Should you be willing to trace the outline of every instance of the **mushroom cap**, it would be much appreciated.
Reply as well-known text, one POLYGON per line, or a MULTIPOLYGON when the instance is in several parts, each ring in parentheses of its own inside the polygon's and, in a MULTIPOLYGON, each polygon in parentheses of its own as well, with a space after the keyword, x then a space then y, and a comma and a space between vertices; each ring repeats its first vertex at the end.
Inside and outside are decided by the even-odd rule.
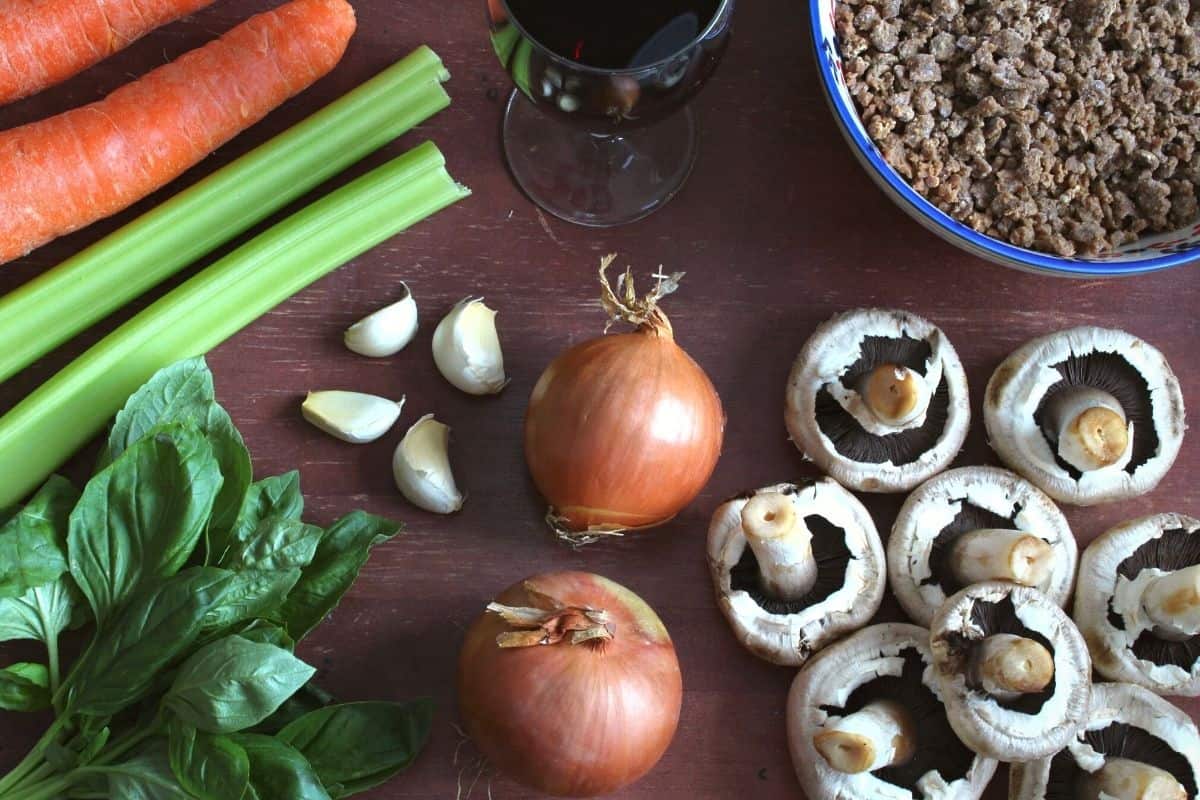
MULTIPOLYGON (((932 676, 932 657, 927 629, 908 624, 890 623, 865 628, 825 649, 801 670, 792 683, 787 702, 787 722, 789 746, 794 767, 805 795, 810 800, 910 800, 918 797, 930 800, 971 800, 981 796, 997 767, 996 761, 962 750, 971 760, 969 768, 961 776, 943 776, 933 767, 917 781, 917 793, 878 777, 882 770, 851 775, 835 771, 816 751, 812 739, 830 717, 830 707, 844 707, 856 690, 878 678, 902 676, 905 666, 905 651, 917 652, 924 666, 920 680, 933 695, 940 698, 932 676)), ((919 770, 922 753, 919 745, 911 765, 919 770)), ((927 721, 918 728, 918 733, 928 733, 932 725, 927 721)), ((945 734, 962 748, 948 729, 945 734)), ((902 704, 904 698, 894 698, 902 704)))
POLYGON ((803 485, 784 483, 760 489, 725 502, 715 511, 708 533, 708 558, 718 603, 740 643, 756 655, 779 665, 800 666, 815 652, 839 636, 866 625, 881 605, 886 579, 883 546, 870 514, 857 498, 831 479, 825 478, 803 485), (814 535, 813 550, 819 561, 822 546, 838 547, 845 555, 845 574, 835 583, 819 580, 811 595, 817 602, 775 603, 775 610, 766 607, 734 577, 740 562, 754 558, 742 528, 741 511, 751 496, 771 492, 784 494, 792 499, 798 519, 808 519, 814 535), (826 524, 819 527, 811 523, 813 516, 823 519, 826 524))
POLYGON ((906 312, 881 309, 862 309, 839 314, 819 326, 803 347, 792 368, 786 394, 785 419, 790 436, 798 448, 823 471, 849 488, 869 492, 905 492, 947 467, 960 450, 967 434, 970 416, 966 374, 957 353, 942 331, 924 318, 906 312), (864 345, 870 340, 882 339, 900 340, 906 338, 927 344, 929 354, 923 363, 905 365, 923 375, 932 398, 930 412, 919 417, 902 432, 882 437, 878 463, 858 460, 842 454, 818 422, 818 407, 829 407, 848 417, 845 422, 870 433, 871 422, 858 410, 861 405, 855 388, 843 385, 842 378, 862 358, 864 345), (887 454, 897 447, 910 444, 912 436, 927 436, 934 442, 899 465, 887 454), (926 430, 941 423, 941 431, 926 430), (945 405, 943 422, 940 406, 945 405))
POLYGON ((1098 740, 1097 734, 1115 723, 1142 731, 1170 748, 1179 758, 1174 760, 1177 770, 1167 769, 1189 789, 1189 796, 1193 797, 1200 784, 1200 735, 1195 724, 1187 714, 1169 702, 1138 686, 1122 683, 1096 683, 1092 688, 1090 717, 1063 751, 1042 759, 1011 765, 1009 775, 1009 800, 1039 800, 1046 797, 1054 765, 1060 765, 1091 772, 1103 765, 1105 755, 1092 745, 1098 740), (1185 765, 1191 770, 1189 775, 1182 769, 1185 765))
POLYGON ((1133 520, 1117 526, 1094 540, 1082 553, 1073 614, 1087 641, 1096 670, 1106 679, 1139 685, 1159 694, 1178 696, 1200 696, 1200 651, 1200 637, 1174 644, 1181 655, 1190 655, 1195 659, 1189 667, 1161 663, 1143 656, 1166 655, 1142 649, 1162 641, 1152 633, 1153 623, 1147 619, 1139 601, 1144 581, 1168 571, 1200 563, 1200 520, 1179 514, 1164 513, 1133 520), (1122 575, 1122 566, 1147 545, 1143 557, 1160 569, 1131 562, 1122 575), (1164 559, 1178 559, 1177 563, 1164 563, 1164 559))
POLYGON ((1060 607, 1065 606, 1074 584, 1078 549, 1066 518, 1049 497, 1023 478, 1006 470, 993 467, 965 467, 948 471, 932 478, 914 491, 905 502, 893 526, 887 544, 887 560, 890 586, 907 614, 919 624, 928 626, 949 595, 961 588, 949 574, 934 574, 938 564, 930 564, 936 548, 946 547, 958 535, 979 527, 1012 527, 1042 539, 1054 549, 1054 562, 1049 574, 1037 588, 1060 607))
POLYGON ((1059 502, 1090 505, 1135 497, 1153 489, 1172 466, 1181 446, 1186 423, 1180 384, 1160 351, 1144 341, 1124 331, 1086 326, 1053 333, 1025 343, 1000 364, 990 379, 984 398, 984 418, 991 445, 1004 463, 1019 472, 1059 502), (1051 389, 1065 378, 1057 366, 1071 364, 1073 357, 1102 354, 1118 365, 1122 360, 1128 368, 1120 376, 1108 369, 1113 384, 1122 395, 1142 396, 1142 387, 1127 388, 1136 373, 1144 383, 1151 431, 1139 430, 1135 424, 1132 460, 1082 474, 1060 463, 1042 431, 1036 415, 1051 389))
POLYGON ((987 582, 972 585, 951 596, 934 617, 931 628, 931 646, 935 666, 934 675, 946 704, 948 717, 956 733, 972 750, 1000 761, 1026 761, 1047 756, 1064 747, 1088 715, 1091 667, 1086 644, 1072 621, 1056 604, 1036 589, 1002 582, 987 582), (1013 633, 1038 640, 1052 652, 1055 678, 1043 694, 1027 695, 1014 702, 1004 702, 968 684, 966 667, 972 647, 993 633, 1013 633), (995 610, 990 604, 999 605, 1000 620, 1010 626, 1005 630, 996 629, 995 610))

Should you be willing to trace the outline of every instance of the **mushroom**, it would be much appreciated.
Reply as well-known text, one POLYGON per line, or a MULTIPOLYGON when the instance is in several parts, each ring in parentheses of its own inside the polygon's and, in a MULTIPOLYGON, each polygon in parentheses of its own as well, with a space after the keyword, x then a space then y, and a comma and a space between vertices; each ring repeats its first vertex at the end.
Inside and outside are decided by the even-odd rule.
POLYGON ((1200 520, 1167 512, 1130 521, 1113 528, 1093 541, 1082 554, 1073 614, 1088 643, 1096 670, 1107 679, 1137 684, 1162 695, 1200 696, 1200 520))
POLYGON ((1123 683, 1093 685, 1090 719, 1065 748, 1053 756, 1010 767, 1010 800, 1185 800, 1196 797, 1200 781, 1200 734, 1188 715, 1167 701, 1138 686, 1123 683))
POLYGON ((928 625, 947 597, 969 584, 991 580, 1002 580, 1037 588, 1060 607, 1066 604, 1074 582, 1078 548, 1066 519, 1050 498, 1024 479, 1006 470, 990 467, 967 467, 948 471, 925 482, 910 495, 898 515, 886 547, 890 586, 906 613, 919 624, 928 625))
POLYGON ((820 326, 805 344, 793 366, 787 388, 785 418, 791 438, 806 457, 839 482, 857 491, 896 492, 909 490, 948 466, 960 449, 966 436, 970 415, 966 377, 958 355, 942 331, 923 318, 900 310, 864 309, 839 314, 820 326))
POLYGON ((1064 747, 1087 717, 1091 670, 1086 644, 1074 624, 1056 604, 1036 589, 1003 582, 986 582, 972 585, 951 596, 936 614, 931 625, 931 645, 935 668, 934 672, 951 726, 968 747, 980 754, 1003 761, 1026 761, 1047 756, 1064 747))
POLYGON ((736 497, 720 506, 714 514, 708 534, 708 558, 719 605, 741 643, 761 658, 782 665, 799 666, 828 642, 867 623, 881 604, 885 581, 884 548, 869 513, 855 497, 830 478, 801 485, 778 484, 736 497))
POLYGON ((984 404, 984 417, 991 445, 1003 461, 1060 502, 1089 505, 1134 497, 1154 488, 1171 467, 1180 449, 1185 428, 1184 405, 1179 383, 1160 351, 1124 331, 1081 326, 1038 338, 1023 345, 998 367, 988 384, 984 404))
POLYGON ((998 766, 994 760, 971 753, 951 729, 937 687, 933 684, 928 630, 909 624, 894 623, 871 626, 835 643, 813 658, 795 677, 788 697, 787 721, 790 752, 803 792, 810 800, 909 800, 913 798, 968 800, 980 797, 998 766))

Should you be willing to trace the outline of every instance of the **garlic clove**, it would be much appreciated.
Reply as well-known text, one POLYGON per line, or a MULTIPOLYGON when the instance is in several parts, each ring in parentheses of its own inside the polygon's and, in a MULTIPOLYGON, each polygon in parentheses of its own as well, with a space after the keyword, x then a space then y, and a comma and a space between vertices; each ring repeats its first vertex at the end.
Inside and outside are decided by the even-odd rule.
POLYGON ((403 349, 413 339, 418 327, 418 313, 416 304, 408 285, 401 281, 402 299, 368 316, 351 326, 344 335, 344 341, 347 348, 356 353, 370 357, 384 357, 393 355, 403 349))
POLYGON ((393 470, 395 481, 402 494, 415 505, 425 510, 441 514, 448 514, 460 510, 464 502, 464 497, 457 487, 449 462, 448 449, 450 428, 434 419, 434 414, 428 414, 417 421, 408 431, 396 449, 393 459, 393 470))
POLYGON ((347 442, 357 444, 372 442, 380 438, 392 427, 399 417, 405 400, 394 402, 382 397, 360 393, 334 390, 310 392, 302 406, 302 412, 305 419, 328 434, 347 442))
POLYGON ((433 353, 435 362, 442 375, 457 388, 473 396, 499 393, 506 384, 502 351, 495 323, 496 312, 484 305, 482 298, 466 298, 458 303, 438 325, 433 338, 433 353))

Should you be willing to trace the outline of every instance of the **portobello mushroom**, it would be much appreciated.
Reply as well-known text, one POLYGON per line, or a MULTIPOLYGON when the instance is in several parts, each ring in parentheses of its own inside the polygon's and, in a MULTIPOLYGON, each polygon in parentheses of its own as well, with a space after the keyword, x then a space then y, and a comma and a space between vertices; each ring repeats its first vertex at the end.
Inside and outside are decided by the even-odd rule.
POLYGON ((798 666, 831 640, 865 625, 881 605, 885 582, 884 549, 870 514, 855 497, 830 478, 799 485, 783 483, 746 493, 722 504, 714 513, 708 534, 708 560, 719 605, 739 641, 754 654, 775 664, 798 666))
POLYGON ((983 413, 991 445, 1003 462, 1061 502, 1088 505, 1130 498, 1152 490, 1170 469, 1180 449, 1185 428, 1184 405, 1179 383, 1162 354, 1148 343, 1123 331, 1081 326, 1038 338, 1023 345, 998 367, 987 386, 983 413))
POLYGON ((949 465, 960 449, 966 436, 970 415, 966 377, 958 355, 942 331, 923 318, 906 312, 880 309, 862 309, 839 314, 820 326, 803 347, 792 369, 787 388, 785 418, 791 438, 804 455, 832 477, 851 489, 870 492, 896 492, 909 490, 949 465))
POLYGON ((1093 686, 1090 718, 1064 750, 1045 758, 1010 767, 1010 800, 1183 800, 1196 797, 1200 780, 1200 734, 1188 715, 1167 701, 1136 685, 1120 683, 1099 683, 1093 686))
POLYGON ((1200 520, 1182 515, 1166 513, 1136 519, 1113 528, 1093 541, 1083 552, 1074 609, 1075 620, 1086 638, 1096 670, 1107 679, 1136 684, 1162 695, 1200 696, 1200 520))
POLYGON ((890 586, 905 611, 917 624, 928 625, 947 597, 968 585, 987 580, 1003 580, 1037 588, 1060 607, 1065 605, 1073 587, 1078 548, 1065 517, 1049 497, 1015 473, 992 467, 968 467, 951 470, 930 479, 911 494, 898 514, 886 546, 890 586))
POLYGON ((951 725, 966 745, 979 754, 1005 762, 1024 761, 1045 757, 1064 747, 1087 718, 1091 668, 1086 645, 1075 625, 1056 604, 1036 589, 1003 582, 988 582, 971 585, 949 598, 935 616, 931 626, 931 646, 934 662, 934 674, 951 725))
POLYGON ((871 626, 827 647, 803 668, 792 683, 787 706, 788 739, 793 764, 805 795, 810 800, 910 800, 917 798, 948 800, 972 800, 981 796, 996 769, 996 761, 972 753, 954 734, 933 681, 928 630, 917 626, 895 623, 871 626))

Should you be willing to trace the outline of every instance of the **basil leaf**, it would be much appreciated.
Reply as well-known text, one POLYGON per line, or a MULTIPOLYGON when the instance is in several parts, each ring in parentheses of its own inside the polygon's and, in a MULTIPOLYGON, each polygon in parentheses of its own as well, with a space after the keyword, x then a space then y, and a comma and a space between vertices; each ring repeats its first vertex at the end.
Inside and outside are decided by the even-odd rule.
POLYGON ((158 584, 146 587, 133 596, 122 614, 94 642, 79 660, 63 687, 69 712, 98 716, 112 715, 144 697, 153 686, 156 675, 190 647, 199 635, 204 614, 217 602, 231 578, 230 572, 216 568, 201 567, 188 569, 158 584))
POLYGON ((275 734, 294 721, 313 711, 323 708, 332 704, 334 697, 311 680, 281 705, 273 714, 253 729, 255 733, 275 734))
POLYGON ((117 458, 154 429, 166 424, 183 423, 198 428, 209 441, 224 480, 212 510, 212 529, 220 531, 232 527, 252 477, 251 461, 243 440, 226 411, 216 402, 212 376, 203 356, 178 362, 159 371, 130 397, 115 419, 101 463, 117 458))
POLYGON ((205 636, 211 636, 226 632, 241 622, 259 617, 273 616, 283 603, 288 593, 300 578, 301 571, 298 567, 276 572, 257 570, 248 570, 234 575, 222 596, 206 616, 203 624, 205 636))
POLYGON ((402 530, 402 525, 357 510, 337 521, 327 531, 318 546, 311 564, 305 568, 299 581, 289 594, 281 611, 289 632, 298 642, 315 627, 337 606, 345 592, 350 588, 368 557, 370 548, 393 537, 402 530))
POLYGON ((121 764, 103 767, 103 771, 108 774, 109 797, 124 800, 193 800, 176 779, 170 767, 166 743, 162 739, 154 741, 153 745, 137 757, 121 764))
POLYGON ((0 671, 0 709, 24 712, 29 712, 42 710, 50 706, 49 677, 46 665, 22 662, 12 665, 0 671))
POLYGON ((263 619, 258 619, 252 621, 241 630, 238 635, 249 641, 262 644, 268 644, 285 649, 290 652, 294 651, 295 643, 283 628, 263 619))
POLYGON ((49 643, 71 624, 77 604, 74 587, 69 576, 64 574, 54 582, 29 590, 19 598, 0 598, 0 642, 26 639, 49 643))
POLYGON ((229 733, 256 725, 276 710, 282 702, 313 676, 315 669, 296 658, 286 650, 272 645, 256 643, 232 634, 213 643, 194 653, 181 667, 172 686, 163 699, 164 705, 185 721, 204 731, 215 733, 229 733))
POLYGON ((227 737, 205 733, 174 716, 168 720, 168 750, 171 769, 180 784, 188 793, 201 800, 237 800, 243 796, 249 783, 249 760, 245 750, 227 737))
POLYGON ((222 559, 230 546, 235 542, 248 540, 262 521, 271 516, 299 520, 303 511, 304 502, 300 487, 298 472, 293 471, 283 475, 266 478, 250 485, 244 497, 235 523, 223 538, 217 531, 210 534, 210 543, 215 561, 222 559))
POLYGON ((0 598, 20 597, 31 589, 54 581, 67 571, 67 563, 63 551, 65 543, 69 516, 79 497, 79 493, 69 481, 53 475, 26 506, 0 526, 0 598))
POLYGON ((295 520, 277 516, 271 516, 262 520, 255 529, 243 540, 236 541, 226 552, 218 565, 235 571, 248 568, 275 570, 307 566, 312 560, 323 535, 321 528, 295 520))
POLYGON ((222 479, 208 442, 194 427, 174 426, 160 429, 135 444, 89 482, 71 517, 68 537, 70 571, 91 606, 98 626, 103 629, 111 616, 145 580, 173 575, 185 562, 203 533, 222 479))
POLYGON ((258 800, 330 800, 330 796, 323 787, 318 777, 303 755, 285 743, 272 737, 258 734, 237 734, 232 739, 244 749, 250 760, 250 780, 254 798, 258 800))
POLYGON ((312 712, 289 724, 278 733, 278 738, 296 747, 311 763, 332 798, 340 798, 378 786, 409 766, 426 744, 430 734, 433 710, 432 701, 424 699, 405 704, 384 702, 365 702, 334 705, 312 712))

